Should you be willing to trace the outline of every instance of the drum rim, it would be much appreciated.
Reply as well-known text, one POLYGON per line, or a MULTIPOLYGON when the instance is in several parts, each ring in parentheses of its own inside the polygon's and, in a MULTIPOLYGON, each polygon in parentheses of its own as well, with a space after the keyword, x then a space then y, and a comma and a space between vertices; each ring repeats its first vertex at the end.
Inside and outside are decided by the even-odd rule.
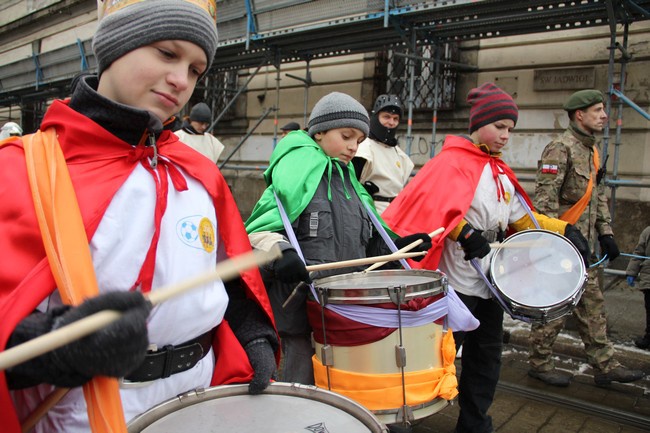
POLYGON ((508 296, 498 285, 494 277, 494 268, 496 264, 495 258, 506 249, 501 249, 497 246, 494 254, 490 260, 490 278, 493 284, 500 294, 506 297, 508 301, 520 307, 535 310, 549 310, 561 305, 570 305, 565 303, 580 293, 588 278, 587 269, 578 250, 568 239, 556 232, 544 229, 530 229, 517 232, 507 237, 502 243, 505 243, 517 237, 535 232, 549 234, 564 240, 565 244, 571 247, 579 260, 577 262, 579 265, 582 277, 577 281, 581 283, 576 286, 570 294, 560 301, 553 304, 546 305, 542 307, 523 303, 508 296))
MULTIPOLYGON (((304 398, 321 403, 327 404, 352 416, 374 433, 384 433, 388 431, 372 412, 350 398, 315 386, 296 383, 275 382, 270 384, 260 395, 273 395, 297 397, 304 398)), ((128 423, 127 428, 129 433, 141 432, 155 422, 182 408, 192 406, 207 401, 204 397, 227 397, 248 395, 248 384, 238 384, 234 385, 223 385, 206 388, 197 388, 164 401, 135 417, 128 423)))
POLYGON ((415 298, 430 297, 446 293, 447 279, 446 275, 439 271, 423 269, 392 269, 364 272, 355 272, 335 275, 313 280, 315 289, 322 289, 327 291, 327 302, 334 304, 373 304, 391 302, 387 289, 396 285, 383 284, 383 286, 360 288, 348 287, 344 288, 340 287, 335 288, 324 286, 324 284, 349 281, 352 285, 356 281, 366 279, 378 279, 398 275, 404 276, 431 277, 430 281, 407 285, 404 294, 404 300, 408 301, 415 298), (346 292, 356 291, 357 296, 345 296, 346 292))
POLYGON ((390 274, 425 274, 438 275, 441 279, 446 275, 439 270, 417 269, 387 269, 383 270, 375 270, 367 272, 362 271, 340 274, 320 278, 313 280, 315 286, 317 282, 324 282, 337 281, 343 279, 349 279, 351 275, 356 277, 367 276, 386 276, 390 274))

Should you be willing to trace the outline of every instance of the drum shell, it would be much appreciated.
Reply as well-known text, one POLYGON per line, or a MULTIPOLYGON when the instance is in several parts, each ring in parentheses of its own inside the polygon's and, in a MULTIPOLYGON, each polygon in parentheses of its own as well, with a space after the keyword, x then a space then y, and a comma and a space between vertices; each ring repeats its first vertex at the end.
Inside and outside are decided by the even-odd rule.
POLYGON ((248 385, 228 385, 196 390, 181 395, 160 404, 130 421, 127 427, 129 433, 166 433, 171 432, 214 433, 237 432, 241 433, 311 431, 307 428, 317 426, 331 433, 388 433, 388 429, 369 411, 353 401, 343 396, 311 386, 297 384, 273 383, 260 395, 252 396, 248 394, 248 385))
MULTIPOLYGON (((396 347, 400 345, 400 332, 406 356, 405 373, 443 368, 441 352, 443 327, 435 322, 415 327, 404 327, 377 341, 363 345, 347 346, 328 344, 333 368, 350 372, 374 375, 397 373, 402 372, 396 361, 396 347)), ((363 273, 345 274, 314 281, 314 286, 324 292, 327 302, 334 304, 354 304, 367 305, 394 302, 389 289, 400 285, 404 293, 404 302, 417 298, 427 298, 437 296, 446 292, 447 284, 446 277, 439 272, 424 270, 388 270, 363 273)), ((420 419, 438 412, 448 405, 447 399, 436 398, 426 403, 410 407, 415 420, 420 419)), ((385 424, 400 423, 401 408, 388 407, 372 411, 385 424)), ((315 351, 315 357, 322 363, 323 344, 313 340, 315 351)), ((337 390, 343 388, 342 384, 336 384, 337 390)), ((311 323, 315 327, 320 327, 321 323, 311 323)), ((382 379, 377 375, 377 381, 382 379)))
POLYGON ((510 235, 496 250, 491 259, 490 268, 490 278, 500 297, 510 311, 505 310, 514 317, 533 323, 545 323, 570 314, 582 295, 587 278, 586 268, 581 255, 572 243, 557 233, 545 230, 526 230, 510 235), (529 246, 520 248, 508 248, 519 242, 529 246))

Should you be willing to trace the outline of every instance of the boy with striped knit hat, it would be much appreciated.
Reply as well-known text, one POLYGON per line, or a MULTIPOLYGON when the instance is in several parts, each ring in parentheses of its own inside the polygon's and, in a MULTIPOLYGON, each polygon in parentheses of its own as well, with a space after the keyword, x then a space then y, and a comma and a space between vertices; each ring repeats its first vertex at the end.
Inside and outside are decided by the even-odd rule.
MULTIPOLYGON (((414 178, 382 214, 385 220, 398 233, 417 231, 424 227, 447 227, 445 233, 437 239, 428 255, 420 263, 413 263, 414 267, 443 271, 447 275, 450 285, 480 323, 477 329, 467 332, 454 332, 457 348, 463 344, 462 370, 459 382, 459 399, 460 411, 455 432, 487 433, 494 431, 491 418, 487 413, 493 399, 500 372, 503 323, 503 310, 495 300, 483 279, 470 262, 473 258, 484 274, 488 272, 491 258, 490 242, 503 242, 506 230, 520 231, 535 228, 525 206, 532 208, 531 202, 512 170, 501 158, 501 153, 518 119, 518 107, 511 96, 492 83, 486 83, 468 92, 467 101, 470 105, 469 135, 447 136, 441 152, 424 165, 414 178)), ((590 249, 581 233, 565 222, 532 212, 542 228, 564 234, 578 249, 586 260, 590 249)))

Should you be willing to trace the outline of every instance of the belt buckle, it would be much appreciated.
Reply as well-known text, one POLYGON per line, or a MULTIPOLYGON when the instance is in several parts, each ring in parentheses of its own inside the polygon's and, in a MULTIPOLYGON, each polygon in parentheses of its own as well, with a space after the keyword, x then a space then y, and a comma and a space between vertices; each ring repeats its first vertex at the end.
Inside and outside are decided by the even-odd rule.
MULTIPOLYGON (((122 377, 118 379, 118 384, 120 389, 126 389, 139 388, 143 387, 148 386, 156 380, 146 381, 130 381, 122 377)), ((147 348, 147 352, 154 352, 158 350, 157 345, 152 343, 147 348)))
POLYGON ((148 386, 154 382, 156 380, 141 382, 133 382, 126 379, 122 377, 118 379, 119 388, 122 389, 126 389, 139 388, 143 387, 148 386))

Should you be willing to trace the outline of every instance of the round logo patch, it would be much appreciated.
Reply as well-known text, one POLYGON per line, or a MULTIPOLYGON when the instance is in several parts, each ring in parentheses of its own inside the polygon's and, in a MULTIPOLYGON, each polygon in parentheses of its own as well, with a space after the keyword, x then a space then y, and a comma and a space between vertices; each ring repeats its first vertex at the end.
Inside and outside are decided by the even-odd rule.
POLYGON ((210 254, 215 248, 215 234, 214 227, 211 222, 208 218, 202 218, 199 224, 198 235, 199 233, 199 238, 204 250, 210 254))
POLYGON ((209 218, 198 215, 193 215, 195 216, 185 217, 177 223, 177 235, 184 244, 193 248, 201 249, 209 253, 214 252, 216 242, 215 227, 209 218))

